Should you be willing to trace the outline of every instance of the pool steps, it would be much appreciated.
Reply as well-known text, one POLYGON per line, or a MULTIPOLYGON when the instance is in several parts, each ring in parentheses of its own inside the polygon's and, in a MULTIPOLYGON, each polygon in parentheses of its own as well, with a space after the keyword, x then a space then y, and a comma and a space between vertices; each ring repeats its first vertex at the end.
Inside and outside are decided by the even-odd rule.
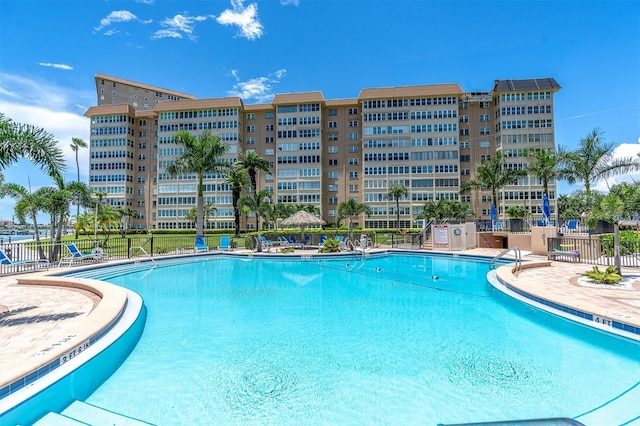
POLYGON ((135 426, 148 426, 153 424, 140 420, 90 404, 76 400, 60 414, 50 412, 34 424, 34 426, 53 426, 102 425, 135 426))

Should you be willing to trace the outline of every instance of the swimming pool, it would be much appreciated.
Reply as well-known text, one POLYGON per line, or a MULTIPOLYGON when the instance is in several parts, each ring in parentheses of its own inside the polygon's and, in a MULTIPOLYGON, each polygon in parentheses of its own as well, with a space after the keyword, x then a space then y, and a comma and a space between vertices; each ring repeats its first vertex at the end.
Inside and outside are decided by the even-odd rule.
MULTIPOLYGON (((212 256, 135 272, 100 270, 91 273, 141 294, 149 313, 143 335, 136 348, 115 374, 87 399, 89 403, 156 424, 427 424, 549 417, 578 417, 636 386, 640 378, 640 345, 602 333, 526 306, 494 290, 484 279, 489 267, 487 262, 459 257, 390 254, 360 258, 286 260, 212 256)), ((615 406, 620 420, 635 419, 640 413, 637 402, 615 406)))

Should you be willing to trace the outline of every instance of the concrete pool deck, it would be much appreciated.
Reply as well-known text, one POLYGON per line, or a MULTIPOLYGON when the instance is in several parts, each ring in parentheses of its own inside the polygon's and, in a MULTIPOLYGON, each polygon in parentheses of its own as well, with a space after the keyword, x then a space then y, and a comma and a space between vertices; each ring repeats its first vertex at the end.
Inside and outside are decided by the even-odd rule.
MULTIPOLYGON (((114 319, 104 312, 116 312, 115 307, 109 310, 97 309, 107 295, 100 292, 110 291, 108 285, 95 292, 80 288, 63 287, 47 285, 21 285, 18 280, 42 279, 49 274, 59 272, 59 267, 49 271, 0 277, 0 346, 2 350, 0 357, 0 390, 25 372, 35 371, 45 362, 52 361, 66 350, 72 349, 77 342, 88 340, 91 330, 101 329, 114 319)), ((592 269, 592 265, 551 261, 539 256, 524 255, 522 259, 537 267, 523 269, 514 273, 509 265, 498 268, 499 278, 514 288, 540 298, 604 318, 613 319, 640 328, 640 269, 623 269, 623 275, 629 277, 621 287, 590 286, 579 279, 582 273, 592 269)), ((503 251, 494 249, 473 249, 453 253, 492 257, 503 251)), ((308 249, 295 251, 297 255, 312 255, 317 252, 308 249)), ((108 264, 126 263, 126 261, 112 261, 108 264)), ((272 252, 263 255, 280 256, 272 252)))

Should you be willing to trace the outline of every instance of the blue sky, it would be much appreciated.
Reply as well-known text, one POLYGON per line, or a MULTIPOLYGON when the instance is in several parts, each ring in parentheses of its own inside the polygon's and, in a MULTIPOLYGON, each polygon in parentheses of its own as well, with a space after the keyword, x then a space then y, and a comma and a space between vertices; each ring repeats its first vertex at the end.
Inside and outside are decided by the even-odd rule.
MULTIPOLYGON (((554 77, 562 87, 555 100, 556 144, 571 147, 595 127, 604 129, 607 140, 619 146, 619 152, 629 155, 640 151, 640 1, 543 0, 533 1, 321 0, 184 0, 180 1, 146 0, 113 1, 91 0, 1 0, 0 5, 0 111, 18 122, 36 124, 57 136, 68 160, 67 180, 75 179, 75 159, 69 145, 73 136, 89 141, 89 122, 82 114, 97 101, 93 77, 98 72, 195 95, 200 98, 240 95, 246 103, 268 102, 277 93, 320 90, 327 99, 356 98, 362 88, 458 82, 465 91, 489 91, 495 79, 554 77)), ((36 187, 50 184, 38 169, 23 162, 4 170, 6 180, 36 187)), ((13 200, 0 200, 0 218, 12 217, 13 200)), ((87 180, 88 149, 81 153, 81 175, 87 180)), ((578 189, 560 183, 560 194, 578 189)))

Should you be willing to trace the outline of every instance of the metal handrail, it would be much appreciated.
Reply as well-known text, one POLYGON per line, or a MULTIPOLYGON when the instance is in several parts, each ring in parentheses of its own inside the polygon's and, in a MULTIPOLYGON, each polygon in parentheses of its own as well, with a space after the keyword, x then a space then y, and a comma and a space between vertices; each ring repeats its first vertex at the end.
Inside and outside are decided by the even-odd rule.
POLYGON ((129 257, 131 254, 132 249, 137 249, 143 252, 151 261, 154 265, 154 267, 157 266, 157 263, 149 253, 141 246, 131 246, 129 250, 129 257))
POLYGON ((514 248, 509 248, 504 250, 496 256, 490 261, 490 265, 494 267, 495 269, 495 265, 497 261, 511 251, 513 251, 515 255, 515 262, 516 266, 515 269, 516 271, 520 270, 522 261, 522 257, 520 249, 516 247, 512 247, 514 248))

